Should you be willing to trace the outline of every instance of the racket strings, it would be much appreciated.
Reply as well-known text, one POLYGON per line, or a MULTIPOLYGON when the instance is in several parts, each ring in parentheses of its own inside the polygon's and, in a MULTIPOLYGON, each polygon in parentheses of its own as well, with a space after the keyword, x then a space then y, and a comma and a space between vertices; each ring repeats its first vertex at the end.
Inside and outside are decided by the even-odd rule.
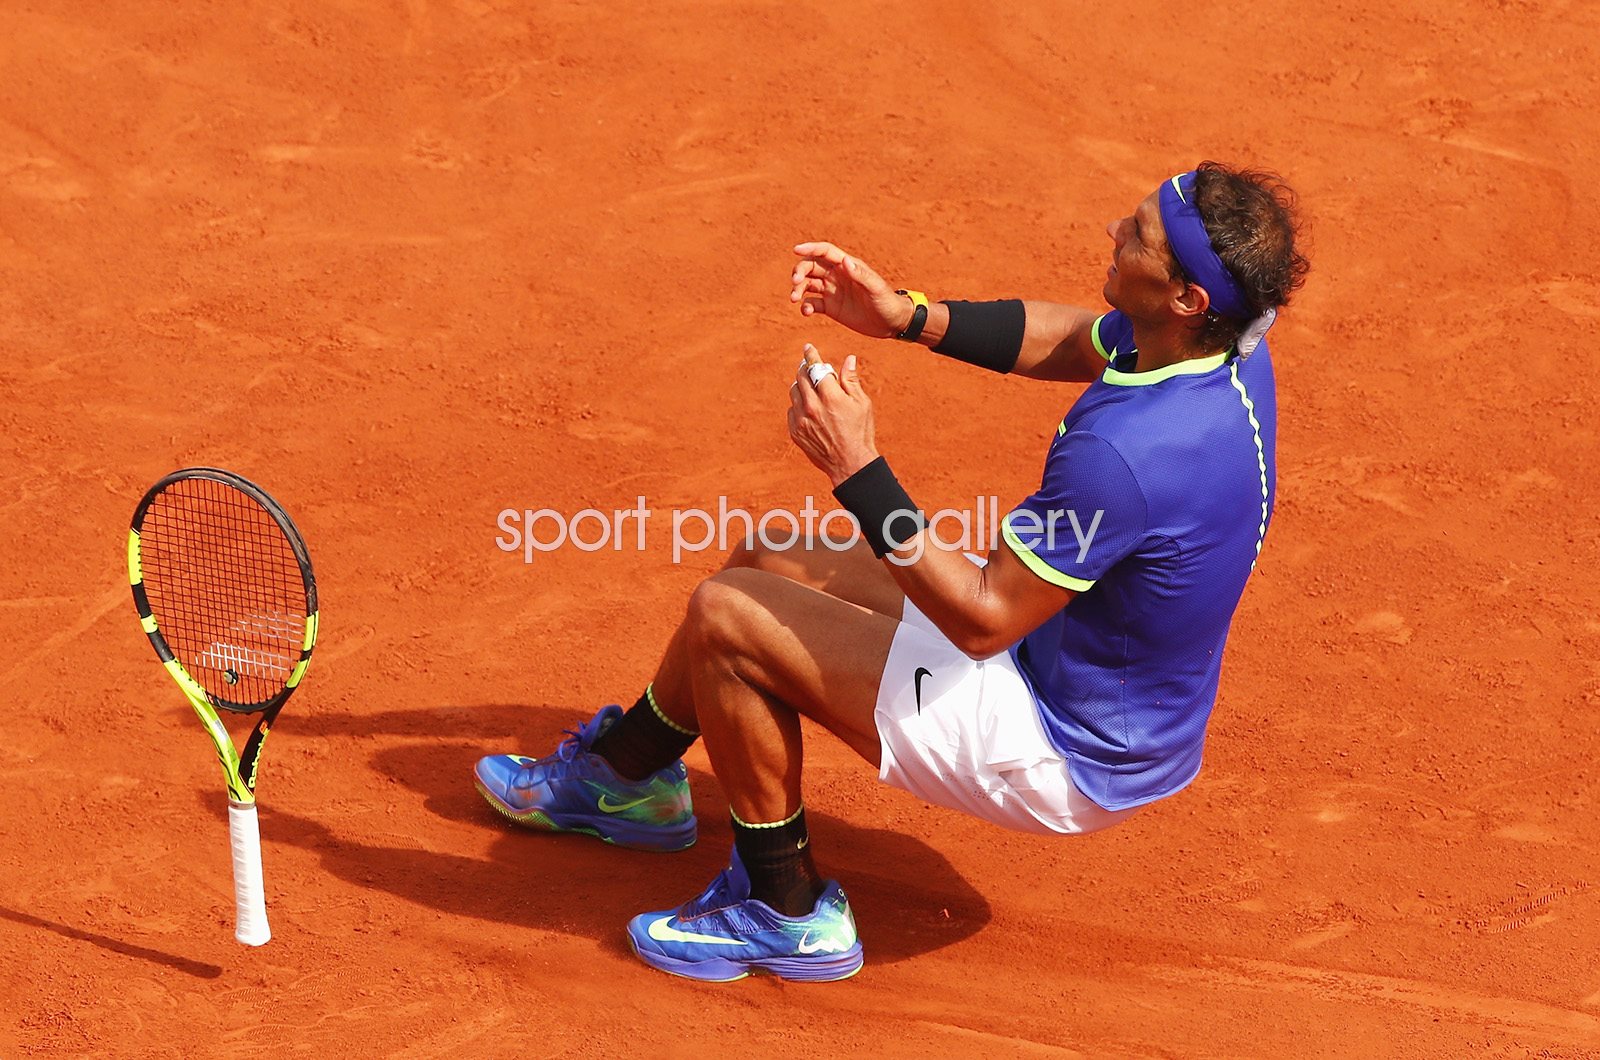
POLYGON ((189 673, 212 695, 239 708, 263 705, 281 692, 299 659, 305 636, 308 609, 304 578, 291 542, 270 512, 249 495, 228 484, 203 477, 175 481, 152 501, 141 527, 141 561, 152 612, 170 648, 189 673))

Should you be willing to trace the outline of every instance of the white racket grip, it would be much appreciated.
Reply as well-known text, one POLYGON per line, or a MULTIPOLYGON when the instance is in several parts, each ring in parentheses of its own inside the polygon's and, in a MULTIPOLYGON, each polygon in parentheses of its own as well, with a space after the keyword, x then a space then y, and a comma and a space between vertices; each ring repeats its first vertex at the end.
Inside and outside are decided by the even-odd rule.
POLYGON ((266 913, 257 809, 255 804, 242 804, 229 800, 229 826, 236 897, 236 940, 251 947, 263 945, 271 939, 266 913))

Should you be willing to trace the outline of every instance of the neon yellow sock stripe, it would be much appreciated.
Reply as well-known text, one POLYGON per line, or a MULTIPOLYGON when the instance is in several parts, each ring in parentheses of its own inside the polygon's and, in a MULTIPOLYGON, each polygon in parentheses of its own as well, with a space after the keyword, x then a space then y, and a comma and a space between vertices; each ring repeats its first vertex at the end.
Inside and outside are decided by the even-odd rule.
MULTIPOLYGON (((1254 435, 1254 439, 1257 450, 1260 482, 1262 495, 1261 518, 1255 552, 1258 558, 1263 545, 1268 515, 1269 491, 1263 442, 1261 438, 1259 422, 1255 414, 1254 406, 1238 373, 1237 360, 1230 365, 1231 382, 1239 393, 1254 435)), ((1254 569, 1257 561, 1253 560, 1250 568, 1254 569)))
POLYGON ((743 821, 730 807, 730 816, 735 823, 743 827, 754 829, 770 829, 782 827, 793 823, 803 811, 803 803, 795 812, 783 821, 768 823, 752 823, 743 821))
POLYGON ((687 728, 674 721, 663 712, 657 703, 653 694, 653 682, 646 687, 645 696, 654 714, 665 724, 672 729, 686 736, 696 737, 700 735, 698 731, 687 728))

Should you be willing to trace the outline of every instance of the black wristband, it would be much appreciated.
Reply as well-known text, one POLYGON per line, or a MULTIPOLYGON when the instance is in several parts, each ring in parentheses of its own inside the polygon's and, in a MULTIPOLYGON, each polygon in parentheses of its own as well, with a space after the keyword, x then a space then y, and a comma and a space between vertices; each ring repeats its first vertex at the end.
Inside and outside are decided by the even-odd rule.
POLYGON ((1025 333, 1026 321, 1025 307, 1020 299, 982 302, 946 301, 949 312, 949 323, 945 334, 939 343, 933 347, 934 352, 1004 374, 1013 370, 1020 355, 1025 333))
POLYGON ((856 472, 833 490, 834 496, 844 508, 856 517, 864 537, 878 558, 884 558, 922 531, 926 524, 923 515, 900 484, 884 458, 879 457, 856 472))

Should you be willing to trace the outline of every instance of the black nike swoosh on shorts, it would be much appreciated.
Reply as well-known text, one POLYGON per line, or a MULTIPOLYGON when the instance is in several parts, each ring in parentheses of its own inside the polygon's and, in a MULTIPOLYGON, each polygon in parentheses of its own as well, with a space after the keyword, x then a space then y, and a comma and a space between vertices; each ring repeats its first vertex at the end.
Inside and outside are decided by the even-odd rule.
POLYGON ((932 676, 931 671, 922 667, 918 667, 914 673, 914 683, 917 713, 920 715, 921 707, 921 683, 924 676, 932 676))

